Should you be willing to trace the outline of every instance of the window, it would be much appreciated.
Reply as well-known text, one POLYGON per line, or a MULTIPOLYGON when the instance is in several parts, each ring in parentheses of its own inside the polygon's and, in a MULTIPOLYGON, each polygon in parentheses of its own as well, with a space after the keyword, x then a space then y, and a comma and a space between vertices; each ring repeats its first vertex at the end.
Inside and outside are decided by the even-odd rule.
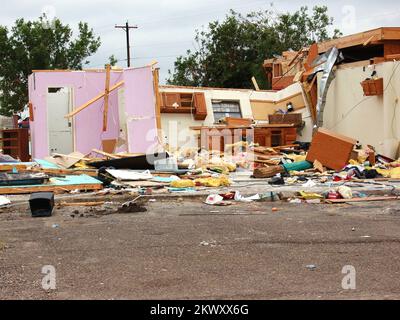
POLYGON ((226 117, 240 118, 242 117, 241 113, 240 104, 238 101, 219 101, 213 100, 212 103, 214 115, 214 119, 215 123, 217 123, 222 119, 226 117))

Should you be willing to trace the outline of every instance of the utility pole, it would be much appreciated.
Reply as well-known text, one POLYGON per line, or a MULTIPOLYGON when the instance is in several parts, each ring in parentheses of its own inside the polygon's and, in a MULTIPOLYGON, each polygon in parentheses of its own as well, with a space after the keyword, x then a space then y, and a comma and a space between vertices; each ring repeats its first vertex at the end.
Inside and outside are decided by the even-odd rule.
POLYGON ((131 61, 130 42, 130 29, 136 29, 139 27, 137 26, 130 26, 128 22, 128 20, 125 25, 116 25, 115 28, 119 29, 123 29, 126 33, 127 51, 127 63, 128 69, 131 65, 131 61))

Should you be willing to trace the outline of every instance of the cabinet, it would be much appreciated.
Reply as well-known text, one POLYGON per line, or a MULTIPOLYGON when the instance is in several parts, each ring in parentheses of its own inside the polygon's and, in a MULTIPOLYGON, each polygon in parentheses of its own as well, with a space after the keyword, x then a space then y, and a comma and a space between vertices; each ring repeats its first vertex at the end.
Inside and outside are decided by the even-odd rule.
POLYGON ((269 129, 259 128, 261 129, 255 129, 254 132, 254 142, 255 144, 259 144, 261 146, 271 146, 271 133, 269 129))
POLYGON ((264 147, 274 147, 278 146, 289 145, 296 141, 297 137, 297 133, 296 128, 282 128, 276 127, 278 128, 254 128, 254 143, 258 144, 264 147))
POLYGON ((295 127, 281 127, 277 126, 269 127, 258 127, 254 128, 248 127, 232 127, 227 126, 223 127, 204 127, 200 128, 201 132, 200 145, 199 147, 209 150, 215 150, 224 151, 226 144, 236 143, 242 141, 254 142, 254 143, 264 147, 273 147, 293 144, 293 143, 297 138, 297 132, 295 127))
POLYGON ((30 161, 29 148, 29 129, 21 128, 17 129, 11 129, 1 130, 1 136, 0 141, 2 142, 2 146, 3 154, 9 155, 15 159, 19 159, 23 162, 26 162, 30 161))
POLYGON ((205 120, 207 116, 207 110, 205 98, 204 93, 195 93, 194 101, 195 103, 195 116, 194 114, 195 120, 205 120))
POLYGON ((196 121, 197 120, 204 120, 207 116, 207 109, 206 104, 205 97, 204 93, 178 93, 164 92, 160 94, 161 98, 161 113, 168 113, 189 114, 193 114, 196 121))

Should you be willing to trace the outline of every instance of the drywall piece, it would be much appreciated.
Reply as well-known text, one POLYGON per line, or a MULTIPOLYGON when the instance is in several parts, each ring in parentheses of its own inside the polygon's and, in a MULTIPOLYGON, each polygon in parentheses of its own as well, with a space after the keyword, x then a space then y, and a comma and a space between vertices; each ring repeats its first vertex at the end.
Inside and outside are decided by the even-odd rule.
POLYGON ((133 153, 151 153, 158 147, 158 134, 156 116, 156 103, 154 89, 152 66, 147 67, 124 70, 125 92, 125 109, 127 128, 128 152, 133 153))
POLYGON ((317 160, 325 167, 339 171, 348 164, 353 149, 357 141, 353 139, 333 132, 323 128, 319 128, 317 132, 314 134, 310 149, 307 155, 306 160, 312 163, 317 160))
POLYGON ((66 155, 57 154, 52 156, 53 157, 46 157, 44 160, 59 166, 59 167, 67 169, 70 168, 80 161, 85 158, 85 155, 79 152, 73 152, 72 154, 66 155))

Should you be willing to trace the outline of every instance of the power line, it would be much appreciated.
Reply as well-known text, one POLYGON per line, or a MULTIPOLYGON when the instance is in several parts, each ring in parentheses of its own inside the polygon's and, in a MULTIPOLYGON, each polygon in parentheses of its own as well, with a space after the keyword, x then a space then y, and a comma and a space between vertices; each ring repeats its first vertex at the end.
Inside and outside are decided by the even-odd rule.
MULTIPOLYGON (((140 60, 147 59, 149 60, 154 59, 171 58, 175 58, 181 55, 179 54, 177 55, 171 55, 155 56, 139 57, 131 58, 131 60, 140 60)), ((122 58, 120 59, 116 59, 116 61, 117 63, 122 62, 128 61, 127 60, 126 58, 122 58)), ((105 65, 103 64, 99 65, 90 66, 93 68, 102 67, 105 65)))
MULTIPOLYGON (((183 14, 181 15, 169 16, 157 18, 152 20, 137 20, 141 26, 148 25, 153 25, 157 23, 162 22, 174 20, 181 20, 190 17, 208 15, 212 13, 229 10, 229 8, 223 7, 219 5, 212 6, 208 5, 206 10, 179 10, 183 14)), ((257 0, 249 2, 245 4, 237 4, 233 5, 230 9, 239 9, 253 6, 258 4, 262 5, 266 5, 265 0, 257 0)), ((111 25, 102 25, 94 28, 97 30, 101 30, 108 29, 111 25)))
POLYGON ((128 20, 125 25, 125 26, 116 25, 115 28, 119 29, 123 29, 126 33, 127 49, 127 63, 128 69, 131 65, 130 63, 131 59, 131 55, 130 40, 130 29, 136 29, 139 27, 137 26, 130 26, 128 22, 128 20))

